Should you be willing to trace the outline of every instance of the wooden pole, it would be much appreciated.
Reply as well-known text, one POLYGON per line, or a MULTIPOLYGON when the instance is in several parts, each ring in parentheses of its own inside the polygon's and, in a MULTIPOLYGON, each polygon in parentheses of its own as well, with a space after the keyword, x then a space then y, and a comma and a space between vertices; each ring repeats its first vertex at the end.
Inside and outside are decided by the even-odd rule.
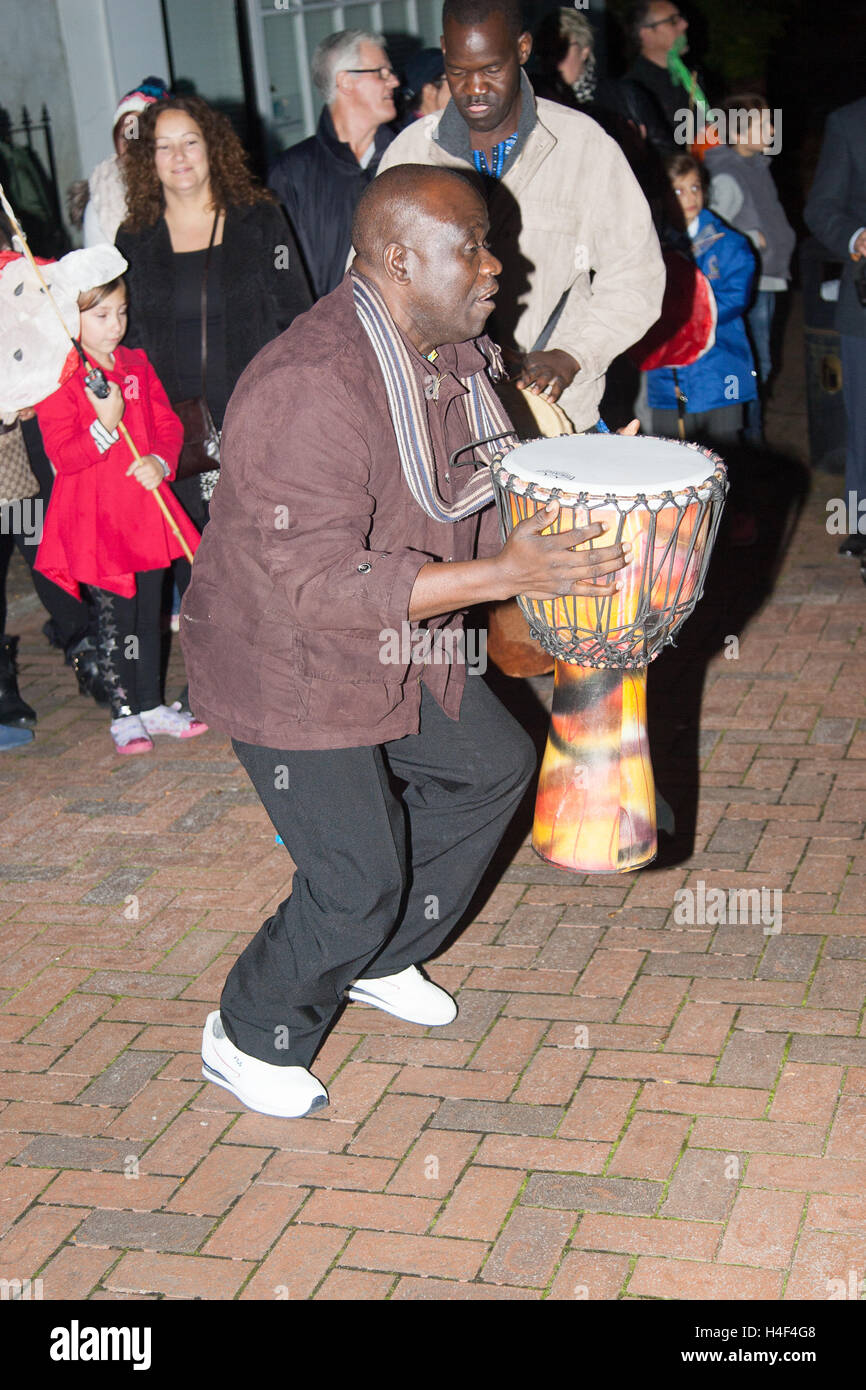
MULTIPOLYGON (((188 561, 193 564, 193 555, 174 518, 157 488, 151 492, 160 508, 167 523, 181 546, 188 561)), ((118 425, 118 430, 128 445, 134 457, 134 462, 126 471, 128 477, 137 462, 141 462, 142 458, 127 429, 121 420, 118 425)))

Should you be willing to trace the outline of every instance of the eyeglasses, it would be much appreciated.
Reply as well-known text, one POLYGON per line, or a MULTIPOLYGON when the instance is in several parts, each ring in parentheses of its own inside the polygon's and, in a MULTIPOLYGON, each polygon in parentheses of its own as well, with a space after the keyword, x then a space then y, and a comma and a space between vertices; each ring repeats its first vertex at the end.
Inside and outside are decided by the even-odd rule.
POLYGON ((679 12, 667 17, 641 26, 643 28, 655 28, 667 24, 671 24, 676 25, 685 19, 679 12))
POLYGON ((348 73, 357 75, 366 74, 377 74, 382 81, 386 81, 390 78, 396 76, 394 70, 389 66, 382 66, 377 68, 355 69, 342 70, 348 73))

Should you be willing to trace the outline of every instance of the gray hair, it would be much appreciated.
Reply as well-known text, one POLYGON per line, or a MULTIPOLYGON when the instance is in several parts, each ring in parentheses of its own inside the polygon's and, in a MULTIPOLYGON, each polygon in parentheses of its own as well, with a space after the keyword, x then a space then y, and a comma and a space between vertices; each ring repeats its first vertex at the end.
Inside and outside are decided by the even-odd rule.
POLYGON ((327 104, 336 96, 336 76, 338 72, 360 67, 360 48, 364 42, 385 49, 385 39, 383 35, 355 29, 337 31, 320 42, 314 52, 311 64, 311 73, 314 84, 327 104))
POLYGON ((573 9, 560 8, 558 12, 559 18, 559 33, 570 40, 579 42, 583 46, 594 50, 594 31, 591 24, 584 14, 577 12, 573 9))

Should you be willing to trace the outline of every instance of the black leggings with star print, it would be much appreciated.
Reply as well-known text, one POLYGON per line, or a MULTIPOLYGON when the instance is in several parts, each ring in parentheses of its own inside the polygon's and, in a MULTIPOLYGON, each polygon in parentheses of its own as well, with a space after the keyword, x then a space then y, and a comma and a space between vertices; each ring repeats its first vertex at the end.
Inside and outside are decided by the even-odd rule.
POLYGON ((91 588, 90 592, 97 609, 99 662, 100 671, 110 692, 112 717, 116 718, 154 708, 161 703, 161 642, 160 629, 162 589, 165 570, 159 569, 136 573, 136 594, 131 598, 125 598, 106 590, 91 588))

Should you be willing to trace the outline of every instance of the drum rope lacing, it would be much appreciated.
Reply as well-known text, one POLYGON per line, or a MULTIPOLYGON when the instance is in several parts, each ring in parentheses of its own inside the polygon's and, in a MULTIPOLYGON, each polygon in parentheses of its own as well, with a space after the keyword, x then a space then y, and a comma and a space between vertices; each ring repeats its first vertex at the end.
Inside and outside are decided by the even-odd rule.
MULTIPOLYGON (((639 508, 646 519, 636 607, 631 621, 612 626, 614 596, 590 597, 566 594, 548 600, 530 599, 519 595, 517 600, 529 624, 531 634, 555 659, 591 667, 634 669, 650 664, 669 643, 702 596, 712 550, 721 520, 721 504, 728 487, 723 475, 717 471, 698 486, 688 485, 649 494, 641 492, 630 495, 575 493, 556 487, 548 487, 510 475, 500 461, 494 466, 499 485, 495 491, 504 539, 516 522, 508 510, 508 499, 515 499, 515 510, 521 520, 520 498, 542 505, 561 499, 571 512, 586 512, 580 524, 591 524, 593 510, 614 509, 617 514, 616 533, 584 543, 589 550, 621 543, 626 518, 639 508), (680 526, 690 508, 697 509, 686 545, 677 553, 680 526), (595 625, 592 629, 578 621, 578 606, 595 606, 595 625), (666 541, 657 541, 659 515, 673 523, 666 541), (551 626, 544 609, 558 611, 568 621, 551 626), (702 542, 696 575, 693 568, 698 541, 702 542), (674 579, 675 564, 680 566, 679 579, 674 579)), ((556 534, 576 526, 572 520, 563 529, 561 510, 549 529, 556 534)))

